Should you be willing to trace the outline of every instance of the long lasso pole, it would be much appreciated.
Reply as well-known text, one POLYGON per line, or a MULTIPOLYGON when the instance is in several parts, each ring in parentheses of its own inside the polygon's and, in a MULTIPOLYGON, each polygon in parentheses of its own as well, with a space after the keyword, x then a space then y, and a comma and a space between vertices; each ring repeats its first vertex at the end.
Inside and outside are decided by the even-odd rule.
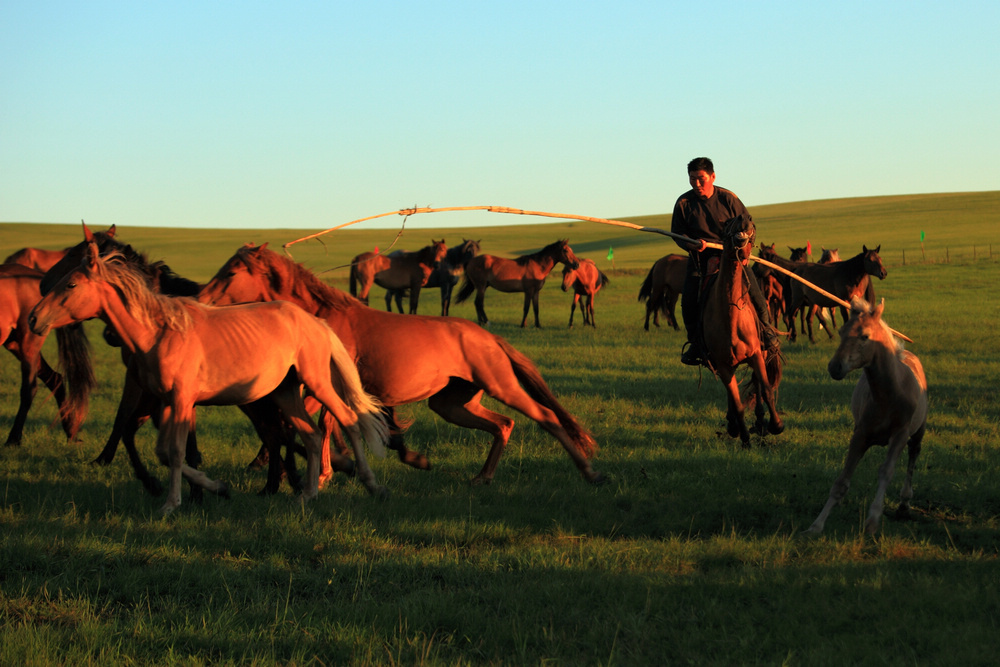
MULTIPOLYGON (((598 223, 668 236, 678 241, 698 245, 698 240, 658 228, 639 225, 625 221, 578 215, 526 210, 499 206, 466 206, 464 207, 415 207, 388 212, 351 221, 320 232, 285 243, 282 248, 290 255, 288 249, 291 245, 318 238, 324 235, 355 224, 393 215, 409 216, 424 213, 467 211, 484 211, 497 213, 523 215, 578 220, 598 223)), ((756 256, 750 256, 749 259, 774 269, 796 280, 845 308, 850 308, 850 303, 823 289, 798 275, 771 262, 756 256)), ((889 329, 894 335, 908 342, 914 341, 896 330, 889 329)), ((706 242, 706 248, 723 249, 722 244, 706 242)))

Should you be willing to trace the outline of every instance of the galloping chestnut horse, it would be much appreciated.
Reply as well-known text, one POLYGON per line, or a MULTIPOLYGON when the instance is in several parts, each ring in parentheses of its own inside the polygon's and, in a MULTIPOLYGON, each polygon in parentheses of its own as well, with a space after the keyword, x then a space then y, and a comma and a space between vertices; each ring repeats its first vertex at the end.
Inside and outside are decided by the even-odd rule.
POLYGON ((535 327, 540 329, 539 314, 539 292, 557 262, 575 269, 580 265, 566 239, 551 243, 537 252, 514 259, 503 258, 492 255, 479 255, 469 262, 456 302, 460 304, 475 292, 475 304, 479 325, 487 326, 489 322, 484 309, 484 295, 487 288, 492 287, 502 292, 524 292, 524 307, 521 327, 525 328, 529 307, 533 307, 535 327))
MULTIPOLYGON (((473 483, 490 483, 509 438, 515 421, 480 404, 484 393, 526 415, 558 440, 586 480, 595 483, 603 482, 603 475, 593 470, 589 461, 598 448, 593 438, 557 400, 532 362, 504 340, 463 318, 397 314, 369 308, 356 299, 328 285, 300 265, 263 247, 248 245, 238 250, 206 285, 199 299, 218 304, 279 300, 290 301, 330 324, 357 363, 365 389, 389 407, 426 400, 430 409, 452 424, 487 432, 494 437, 486 462, 473 483)), ((403 461, 422 461, 422 467, 429 467, 424 456, 409 451, 399 441, 390 443, 403 461)))
POLYGON ((730 437, 739 437, 744 447, 750 446, 750 435, 744 420, 744 405, 735 373, 739 365, 748 364, 752 370, 750 389, 754 401, 756 417, 755 433, 763 434, 765 428, 763 420, 765 405, 770 416, 765 429, 773 434, 781 433, 784 427, 775 406, 777 389, 781 376, 780 354, 767 355, 761 344, 756 312, 750 299, 748 280, 744 266, 750 255, 756 228, 748 216, 738 216, 727 223, 723 236, 723 252, 717 276, 703 299, 702 328, 706 353, 712 369, 726 388, 728 400, 727 430, 730 437))
MULTIPOLYGON (((432 273, 423 287, 428 288, 439 287, 441 295, 441 316, 449 316, 452 295, 454 286, 458 284, 468 262, 480 253, 480 240, 463 239, 462 244, 449 248, 437 267, 432 273)), ((408 289, 387 289, 386 298, 386 308, 391 311, 390 301, 395 301, 398 312, 402 313, 402 300, 408 289)), ((392 253, 390 257, 396 254, 392 253)))
MULTIPOLYGON (((350 292, 366 304, 372 284, 376 284, 388 290, 408 289, 410 293, 409 314, 416 314, 420 291, 447 252, 446 242, 442 239, 418 251, 397 253, 387 256, 372 252, 363 253, 354 257, 351 262, 350 279, 350 292)), ((387 309, 391 310, 390 296, 386 296, 387 309)))
POLYGON ((675 316, 676 301, 683 291, 688 259, 685 255, 670 254, 657 260, 650 269, 639 290, 638 300, 646 303, 646 311, 644 329, 649 330, 650 317, 652 316, 654 326, 659 327, 659 315, 661 311, 666 317, 668 326, 678 331, 679 325, 675 316))
POLYGON ((826 504, 806 533, 821 534, 830 512, 846 495, 855 468, 871 446, 887 446, 887 456, 878 473, 878 485, 866 519, 865 529, 868 534, 876 533, 883 511, 884 497, 904 445, 909 449, 906 478, 902 491, 898 514, 905 517, 913 495, 912 480, 916 460, 920 452, 927 419, 927 383, 921 363, 915 355, 906 350, 882 319, 884 303, 874 307, 859 297, 854 297, 851 302, 850 318, 840 331, 841 343, 828 364, 828 371, 835 380, 842 380, 850 371, 861 368, 863 372, 854 390, 851 402, 854 425, 843 470, 833 484, 826 504))
POLYGON ((43 272, 18 264, 0 265, 0 343, 19 360, 21 371, 19 406, 5 444, 12 447, 21 444, 25 422, 37 390, 37 381, 39 377, 54 396, 58 407, 62 428, 70 441, 75 439, 88 412, 89 396, 95 384, 95 380, 91 365, 89 344, 81 326, 70 326, 56 330, 58 355, 65 377, 50 367, 42 355, 45 336, 33 334, 28 325, 28 317, 32 308, 41 299, 40 286, 43 272))
POLYGON ((61 279, 30 313, 28 326, 39 336, 52 327, 99 317, 112 328, 131 353, 142 388, 161 398, 162 409, 156 454, 171 470, 170 490, 161 512, 166 515, 181 505, 181 478, 219 495, 228 495, 227 484, 212 480, 183 461, 188 432, 194 427, 196 405, 241 405, 268 396, 278 404, 305 443, 308 454, 308 476, 302 496, 306 501, 317 496, 322 443, 303 403, 300 386, 304 385, 347 431, 354 446, 357 475, 372 494, 384 494, 367 465, 361 445, 361 436, 378 452, 388 433, 377 403, 363 391, 357 371, 338 337, 322 322, 290 303, 246 304, 223 309, 206 306, 189 299, 166 297, 149 289, 145 276, 114 255, 103 258, 87 229, 88 253, 80 267, 61 279))
MULTIPOLYGON (((880 246, 873 249, 863 246, 862 252, 847 260, 825 264, 806 263, 794 269, 797 275, 845 301, 851 301, 856 295, 871 301, 875 298, 870 276, 875 276, 881 280, 886 277, 887 272, 878 254, 880 246)), ((815 343, 812 326, 813 317, 820 308, 831 308, 841 304, 820 294, 797 280, 793 280, 791 290, 791 302, 795 307, 805 309, 810 342, 815 343)), ((827 328, 828 337, 832 338, 831 330, 827 328)))
POLYGON ((597 294, 602 288, 610 283, 609 278, 599 269, 594 261, 589 259, 583 259, 576 270, 565 265, 563 272, 562 290, 565 292, 572 288, 574 293, 569 322, 569 327, 573 327, 573 315, 579 302, 583 317, 584 325, 588 324, 596 328, 594 317, 594 300, 597 294))

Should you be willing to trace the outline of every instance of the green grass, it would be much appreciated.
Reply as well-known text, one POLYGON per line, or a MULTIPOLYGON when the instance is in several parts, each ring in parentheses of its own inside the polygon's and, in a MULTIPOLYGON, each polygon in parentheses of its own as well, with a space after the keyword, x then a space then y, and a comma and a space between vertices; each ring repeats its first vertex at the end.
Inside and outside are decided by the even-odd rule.
MULTIPOLYGON (((257 497, 264 475, 245 469, 258 444, 248 422, 232 408, 199 408, 199 438, 208 474, 231 482, 233 499, 188 503, 166 521, 156 516, 160 501, 145 494, 121 455, 108 469, 90 466, 110 429, 123 378, 116 353, 99 341, 100 323, 88 323, 101 384, 79 444, 63 442, 49 393, 39 390, 21 448, 0 451, 0 664, 114 664, 119 665, 304 664, 992 664, 1000 605, 996 583, 1000 498, 996 490, 1000 413, 994 393, 1000 370, 997 282, 1000 272, 997 213, 1000 194, 818 201, 754 209, 761 242, 838 247, 843 256, 880 243, 890 276, 877 286, 890 325, 912 337, 930 382, 931 414, 923 453, 916 469, 913 520, 893 518, 901 475, 891 486, 881 532, 874 540, 860 535, 883 451, 875 450, 861 463, 846 501, 834 511, 820 539, 798 538, 819 511, 843 460, 851 423, 847 405, 857 374, 835 383, 825 370, 834 342, 790 344, 779 402, 788 430, 745 451, 724 432, 724 394, 717 380, 678 363, 682 334, 664 329, 644 333, 637 289, 651 261, 677 248, 660 237, 582 223, 443 231, 445 238, 482 237, 483 251, 510 256, 567 236, 579 255, 593 257, 613 280, 596 301, 597 329, 566 328, 570 300, 552 280, 542 293, 542 331, 519 329, 521 297, 489 291, 485 302, 495 330, 535 360, 563 403, 595 433, 601 447, 594 466, 612 477, 605 487, 588 487, 554 440, 521 415, 491 487, 468 486, 485 459, 487 438, 440 421, 422 403, 403 410, 414 422, 407 439, 435 464, 430 473, 408 469, 391 459, 371 461, 392 497, 376 502, 351 480, 338 479, 306 507, 285 488, 276 498, 257 497), (919 229, 925 229, 927 262, 920 262, 919 229), (615 271, 604 256, 615 245, 615 271)), ((312 231, 234 232, 120 228, 120 237, 190 277, 205 281, 244 240, 279 245, 312 231)), ((387 246, 396 231, 335 232, 323 247, 292 246, 296 257, 318 270, 344 263, 359 250, 387 246)), ((0 253, 31 244, 61 247, 77 241, 78 226, 2 225, 0 253)), ((10 426, 20 379, 12 356, 0 356, 0 435, 10 426)), ((413 229, 415 218, 399 244, 409 250, 441 236, 442 230, 413 229)), ((152 467, 153 430, 140 432, 140 447, 152 467)), ((436 312, 436 295, 424 298, 421 312, 436 312)), ((452 314, 474 318, 472 304, 462 304, 452 314)), ((342 286, 343 271, 328 276, 342 286)), ((669 227, 663 218, 642 223, 669 227)))

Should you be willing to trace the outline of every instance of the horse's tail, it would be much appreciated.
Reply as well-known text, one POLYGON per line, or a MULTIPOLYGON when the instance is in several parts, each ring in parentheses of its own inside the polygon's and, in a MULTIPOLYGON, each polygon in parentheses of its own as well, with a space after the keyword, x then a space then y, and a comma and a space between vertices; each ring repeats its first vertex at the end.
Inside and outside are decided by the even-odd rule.
POLYGON ((610 284, 610 280, 607 275, 602 272, 603 271, 598 270, 599 277, 597 287, 602 288, 610 284))
POLYGON ((60 409, 60 417, 65 427, 70 440, 75 439, 89 411, 89 397, 96 384, 96 379, 92 367, 89 341, 81 323, 77 323, 55 329, 60 366, 67 384, 67 399, 60 409))
POLYGON ((458 293, 455 298, 455 303, 463 303, 468 297, 472 295, 475 290, 475 286, 469 278, 468 274, 464 274, 461 286, 458 293))
POLYGON ((386 453, 385 447, 389 439, 389 428, 379 400, 365 391, 361 382, 356 365, 339 338, 331 329, 330 334, 331 348, 332 382, 335 389, 349 407, 357 414, 362 435, 370 448, 380 457, 384 457, 386 453))
POLYGON ((652 291, 653 275, 655 267, 650 269, 640 288, 638 296, 638 301, 643 302, 650 298, 652 291))
POLYGON ((352 297, 357 297, 357 283, 358 279, 357 270, 357 257, 351 263, 349 275, 349 290, 352 297))
POLYGON ((532 361, 503 339, 497 336, 495 340, 507 356, 513 368, 515 375, 531 398, 554 412, 559 422, 584 458, 591 459, 597 452, 598 446, 592 434, 581 425, 559 402, 532 361))

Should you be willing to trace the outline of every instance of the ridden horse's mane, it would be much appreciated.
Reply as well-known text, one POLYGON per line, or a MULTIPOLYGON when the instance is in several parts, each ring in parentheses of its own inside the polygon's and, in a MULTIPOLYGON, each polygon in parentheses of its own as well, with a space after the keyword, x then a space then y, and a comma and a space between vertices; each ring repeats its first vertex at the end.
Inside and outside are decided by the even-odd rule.
POLYGON ((523 266, 528 264, 532 261, 544 256, 554 251, 561 246, 568 243, 568 239, 562 239, 549 244, 540 250, 536 252, 524 255, 519 257, 514 260, 517 264, 523 266))

